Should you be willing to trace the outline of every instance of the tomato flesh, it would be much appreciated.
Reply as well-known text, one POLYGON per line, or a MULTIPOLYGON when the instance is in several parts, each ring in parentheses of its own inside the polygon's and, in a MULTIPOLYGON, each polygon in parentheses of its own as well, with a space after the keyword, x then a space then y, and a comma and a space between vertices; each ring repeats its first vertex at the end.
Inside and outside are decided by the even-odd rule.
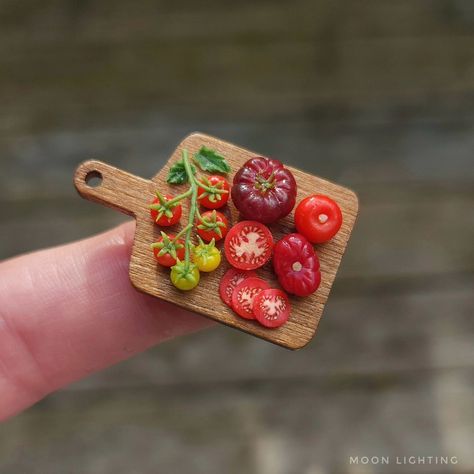
POLYGON ((246 279, 252 277, 256 277, 256 273, 252 271, 239 270, 234 268, 230 268, 225 274, 222 279, 219 288, 220 295, 225 304, 232 308, 232 297, 233 291, 237 285, 246 279))
POLYGON ((273 246, 273 238, 269 229, 264 225, 256 221, 241 221, 229 230, 224 245, 226 258, 230 264, 236 268, 244 270, 251 270, 256 269, 262 266, 270 259, 273 246))
POLYGON ((320 284, 321 280, 320 265, 318 257, 311 244, 305 237, 300 234, 293 233, 288 235, 283 238, 275 245, 273 259, 274 270, 282 287, 289 293, 303 297, 308 296, 316 291, 320 284))
POLYGON ((262 291, 269 288, 268 283, 256 277, 250 277, 245 279, 234 288, 232 296, 232 307, 238 315, 245 319, 255 319, 253 312, 253 306, 254 298, 262 291))
POLYGON ((257 294, 253 301, 253 314, 259 323, 268 328, 276 328, 286 323, 290 315, 291 309, 290 303, 287 295, 282 291, 278 289, 265 289, 257 294))
POLYGON ((311 243, 323 243, 328 241, 335 236, 341 227, 343 218, 340 208, 336 202, 327 196, 316 194, 303 199, 298 205, 295 212, 295 224, 298 232, 305 236, 311 243))
POLYGON ((234 176, 231 195, 233 202, 244 218, 252 218, 266 224, 274 222, 284 217, 290 213, 296 203, 297 186, 293 175, 280 161, 263 157, 254 157, 247 161, 234 176))

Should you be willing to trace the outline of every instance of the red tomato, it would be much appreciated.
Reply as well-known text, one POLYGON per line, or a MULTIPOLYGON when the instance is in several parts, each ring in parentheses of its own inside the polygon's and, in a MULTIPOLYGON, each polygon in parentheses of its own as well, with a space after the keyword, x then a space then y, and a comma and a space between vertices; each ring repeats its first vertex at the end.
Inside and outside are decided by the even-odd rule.
POLYGON ((273 261, 275 272, 281 285, 287 292, 300 296, 308 296, 314 292, 319 287, 321 280, 320 265, 319 260, 310 242, 304 236, 294 233, 286 236, 275 245, 274 250, 273 261))
MULTIPOLYGON (((182 208, 181 204, 178 204, 171 209, 172 217, 168 217, 163 214, 158 220, 159 211, 151 208, 150 213, 152 218, 155 223, 161 226, 170 226, 176 224, 180 220, 182 213, 182 208)), ((165 200, 170 201, 174 197, 170 195, 165 195, 165 200)), ((151 204, 159 204, 160 200, 156 197, 151 204)))
POLYGON ((280 161, 263 157, 255 157, 248 160, 235 174, 231 193, 233 202, 244 218, 251 219, 267 224, 277 221, 290 213, 296 202, 297 186, 293 175, 280 161))
POLYGON ((311 243, 324 243, 331 239, 339 230, 342 224, 342 214, 338 204, 327 196, 315 194, 302 200, 297 207, 295 213, 295 223, 297 230, 307 238, 311 243))
POLYGON ((227 235, 229 224, 228 220, 225 215, 218 211, 213 210, 202 213, 202 217, 206 223, 197 222, 197 232, 200 237, 206 242, 210 242, 214 238, 216 242, 220 240, 227 235))
POLYGON ((227 202, 229 198, 229 192, 230 188, 228 182, 224 177, 217 175, 213 175, 202 179, 203 183, 212 190, 210 192, 202 187, 198 187, 198 202, 207 209, 217 209, 223 207, 227 202), (227 192, 225 193, 218 193, 219 189, 227 192), (213 189, 216 192, 212 192, 213 189))
POLYGON ((234 288, 232 296, 232 307, 236 313, 245 319, 255 319, 253 312, 253 302, 255 297, 262 291, 269 288, 268 283, 261 279, 255 277, 251 277, 245 279, 234 288))
POLYGON ((288 320, 291 309, 288 297, 284 292, 278 289, 265 289, 256 295, 253 301, 253 314, 259 323, 268 328, 276 328, 284 324, 288 320))
MULTIPOLYGON (((167 267, 171 267, 175 265, 177 261, 170 253, 170 249, 173 244, 170 243, 166 246, 168 251, 160 256, 159 254, 163 248, 155 247, 154 246, 153 250, 155 257, 160 265, 167 267)), ((183 240, 179 239, 174 246, 177 258, 182 261, 185 257, 185 244, 183 240)), ((176 237, 171 234, 167 236, 170 242, 176 237)), ((157 240, 157 244, 163 242, 163 237, 161 237, 157 240)))
POLYGON ((224 244, 226 257, 229 263, 236 268, 244 270, 252 270, 261 267, 270 259, 273 245, 273 238, 269 229, 264 225, 255 221, 241 221, 230 229, 224 244))
POLYGON ((225 274, 222 279, 220 285, 219 290, 221 298, 229 307, 232 307, 232 297, 233 291, 236 286, 247 278, 256 277, 256 272, 250 271, 238 270, 234 268, 230 268, 225 274))

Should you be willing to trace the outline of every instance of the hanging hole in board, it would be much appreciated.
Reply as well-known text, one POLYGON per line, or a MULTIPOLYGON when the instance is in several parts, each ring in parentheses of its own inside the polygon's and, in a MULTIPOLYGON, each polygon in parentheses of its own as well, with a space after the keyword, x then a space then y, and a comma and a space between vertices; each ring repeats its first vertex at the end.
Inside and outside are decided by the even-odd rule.
POLYGON ((95 170, 91 171, 90 171, 86 174, 85 179, 86 184, 90 187, 95 188, 100 186, 103 180, 103 176, 102 175, 99 171, 95 170))

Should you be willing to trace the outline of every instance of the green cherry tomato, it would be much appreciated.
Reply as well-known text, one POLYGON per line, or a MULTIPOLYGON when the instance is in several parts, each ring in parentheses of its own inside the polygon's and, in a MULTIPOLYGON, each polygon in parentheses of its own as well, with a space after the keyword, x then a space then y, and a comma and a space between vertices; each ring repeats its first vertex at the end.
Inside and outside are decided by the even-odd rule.
POLYGON ((215 239, 212 239, 210 243, 206 244, 199 238, 200 242, 199 245, 195 246, 193 250, 193 261, 197 266, 200 271, 205 272, 212 272, 220 265, 221 261, 221 254, 220 250, 215 247, 215 239))
POLYGON ((183 291, 188 291, 194 289, 198 285, 200 278, 200 273, 198 267, 193 263, 186 264, 186 262, 179 261, 176 265, 174 265, 171 269, 170 277, 171 281, 176 288, 183 291))

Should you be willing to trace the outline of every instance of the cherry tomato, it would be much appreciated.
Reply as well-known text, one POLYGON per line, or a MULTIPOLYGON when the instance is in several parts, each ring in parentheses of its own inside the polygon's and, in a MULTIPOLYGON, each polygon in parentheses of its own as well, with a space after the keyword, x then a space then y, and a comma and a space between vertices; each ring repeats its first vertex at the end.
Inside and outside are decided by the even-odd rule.
POLYGON ((278 289, 265 289, 256 295, 253 301, 253 314, 259 323, 268 328, 276 328, 284 324, 288 320, 291 309, 288 297, 284 292, 278 289))
POLYGON ((223 207, 227 202, 229 198, 229 184, 224 177, 217 175, 212 175, 206 178, 201 178, 201 182, 211 190, 209 191, 200 186, 198 188, 198 202, 207 209, 217 209, 223 207))
MULTIPOLYGON (((178 223, 181 217, 182 213, 182 208, 181 204, 176 204, 170 209, 150 209, 151 217, 155 223, 161 226, 170 226, 178 223)), ((157 197, 153 200, 152 205, 157 205, 161 203, 158 197, 157 197)), ((163 196, 165 201, 169 201, 174 198, 170 195, 163 196)))
POLYGON ((152 244, 153 249, 155 257, 160 265, 167 267, 171 267, 177 263, 177 259, 183 260, 185 256, 185 250, 184 241, 181 239, 173 243, 173 240, 176 236, 172 234, 168 235, 162 232, 162 236, 158 239, 156 243, 152 244))
POLYGON ((275 272, 281 285, 287 292, 300 296, 307 296, 313 293, 319 287, 321 280, 320 265, 319 260, 310 242, 304 236, 294 233, 286 236, 275 245, 274 250, 273 261, 275 272))
POLYGON ((224 248, 226 257, 229 263, 236 268, 244 270, 252 270, 261 267, 270 259, 273 245, 273 238, 269 229, 264 225, 255 221, 242 221, 231 228, 225 240, 224 248))
POLYGON ((185 262, 179 262, 171 268, 170 278, 172 283, 176 288, 184 291, 188 291, 193 289, 198 285, 200 278, 200 274, 199 270, 195 264, 191 263, 187 266, 185 262))
POLYGON ((213 238, 216 241, 218 241, 225 237, 228 231, 229 223, 225 215, 218 211, 213 210, 204 212, 201 216, 204 222, 198 221, 197 224, 197 234, 206 242, 210 242, 213 238))
POLYGON ((261 279, 255 277, 251 277, 245 279, 234 288, 232 296, 232 307, 236 313, 245 319, 255 319, 253 312, 253 302, 256 295, 269 287, 268 283, 261 279))
POLYGON ((246 162, 234 177, 231 195, 233 202, 244 218, 251 219, 267 224, 277 221, 290 213, 294 206, 296 201, 297 187, 296 182, 291 172, 283 166, 280 161, 262 157, 254 157, 246 162))
POLYGON ((202 240, 199 244, 193 248, 193 261, 197 266, 200 271, 205 272, 209 272, 213 271, 220 265, 221 261, 221 254, 220 250, 215 247, 215 242, 213 238, 209 244, 205 244, 202 240))
POLYGON ((302 234, 312 243, 324 243, 331 239, 339 230, 342 224, 342 214, 338 204, 327 196, 316 194, 302 200, 297 207, 295 213, 295 224, 298 232, 302 234))
POLYGON ((252 271, 248 271, 240 270, 234 268, 230 268, 225 274, 222 279, 220 285, 219 290, 221 298, 229 307, 232 307, 232 297, 233 291, 236 286, 247 278, 256 277, 256 273, 252 271))

